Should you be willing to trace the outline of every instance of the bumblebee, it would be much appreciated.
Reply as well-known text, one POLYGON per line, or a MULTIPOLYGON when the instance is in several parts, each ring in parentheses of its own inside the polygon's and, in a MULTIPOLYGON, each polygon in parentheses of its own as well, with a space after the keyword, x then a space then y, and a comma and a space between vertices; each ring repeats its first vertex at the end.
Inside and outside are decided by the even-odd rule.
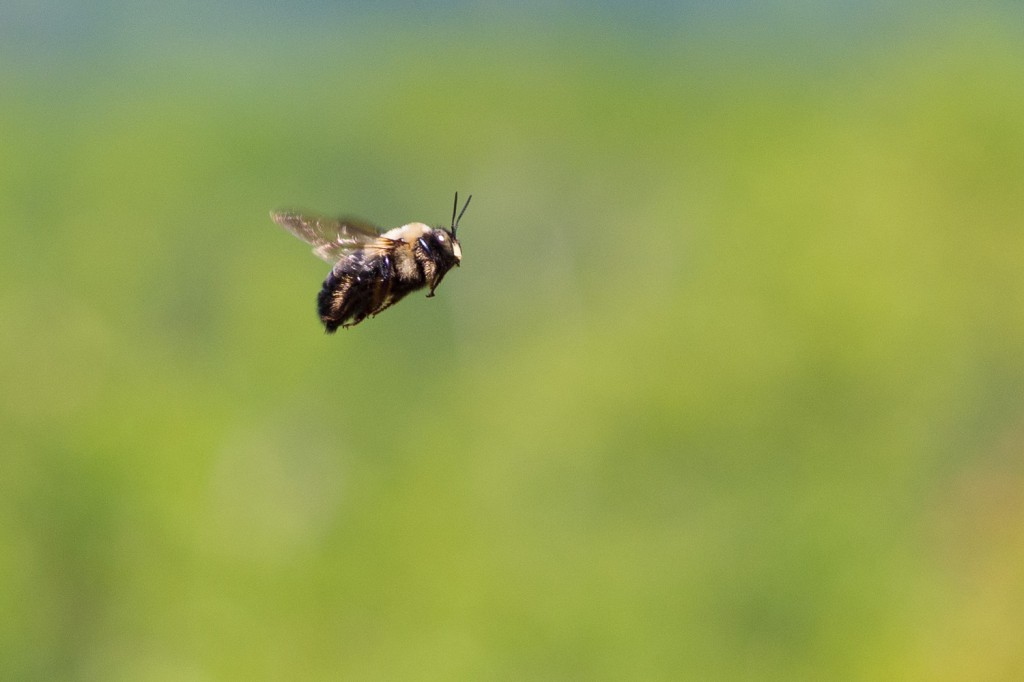
POLYGON ((456 235, 458 225, 471 200, 470 196, 456 218, 459 197, 456 192, 450 228, 432 228, 425 224, 414 222, 385 231, 363 221, 349 218, 334 219, 288 211, 272 212, 271 218, 298 238, 313 246, 313 253, 333 266, 323 284, 317 300, 319 315, 327 333, 353 326, 393 305, 413 291, 429 286, 428 298, 433 297, 435 290, 449 270, 461 262, 461 247, 456 235))

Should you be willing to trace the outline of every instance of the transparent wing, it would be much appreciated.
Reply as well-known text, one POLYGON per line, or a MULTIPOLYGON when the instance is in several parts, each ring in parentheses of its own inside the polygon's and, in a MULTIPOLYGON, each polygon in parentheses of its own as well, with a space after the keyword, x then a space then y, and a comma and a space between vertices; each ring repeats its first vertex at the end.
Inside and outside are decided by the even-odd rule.
POLYGON ((310 214, 304 214, 292 211, 271 212, 272 219, 300 239, 314 247, 313 253, 330 264, 337 262, 343 255, 371 244, 380 236, 381 232, 376 226, 361 220, 349 218, 331 218, 310 214))

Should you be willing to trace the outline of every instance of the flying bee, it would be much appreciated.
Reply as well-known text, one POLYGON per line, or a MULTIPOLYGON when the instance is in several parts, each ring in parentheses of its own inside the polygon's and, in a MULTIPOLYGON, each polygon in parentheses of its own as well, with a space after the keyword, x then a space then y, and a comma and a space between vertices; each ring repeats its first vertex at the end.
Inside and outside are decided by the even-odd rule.
POLYGON ((416 290, 429 286, 428 298, 434 296, 434 291, 451 268, 461 263, 461 245, 456 237, 457 227, 471 200, 471 195, 456 218, 459 197, 456 192, 450 228, 432 228, 425 224, 414 222, 385 231, 363 221, 347 218, 334 219, 288 211, 271 212, 272 219, 297 237, 313 246, 313 253, 334 266, 324 282, 317 299, 319 316, 328 333, 334 333, 339 326, 347 328, 381 312, 416 290))

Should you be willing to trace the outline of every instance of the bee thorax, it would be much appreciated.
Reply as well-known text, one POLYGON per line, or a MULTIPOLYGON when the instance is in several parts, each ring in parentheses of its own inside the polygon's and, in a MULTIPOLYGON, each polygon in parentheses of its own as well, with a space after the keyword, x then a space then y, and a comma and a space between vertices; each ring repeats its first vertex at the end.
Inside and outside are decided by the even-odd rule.
POLYGON ((393 257, 396 272, 399 279, 409 281, 417 279, 421 279, 414 250, 413 244, 403 244, 394 250, 393 257))
POLYGON ((391 229, 380 235, 387 239, 404 241, 408 243, 413 243, 421 237, 433 231, 428 225, 421 223, 411 223, 391 229))

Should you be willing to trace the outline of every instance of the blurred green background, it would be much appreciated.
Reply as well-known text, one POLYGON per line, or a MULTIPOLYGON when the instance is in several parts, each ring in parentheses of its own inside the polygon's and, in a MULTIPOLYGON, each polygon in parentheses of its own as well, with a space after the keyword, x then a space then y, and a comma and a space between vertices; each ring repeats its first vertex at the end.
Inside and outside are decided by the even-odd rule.
POLYGON ((959 10, 863 3, 528 3, 514 9, 495 3, 271 4, 15 2, 0 9, 0 482, 0 677, 19 680, 482 679, 669 680, 1024 679, 1024 31, 1019 2, 982 4, 959 10), (454 191, 475 195, 460 230, 465 260, 429 301, 418 294, 366 324, 328 337, 315 316, 315 297, 328 268, 267 217, 283 206, 363 216, 389 227, 412 221, 447 224, 454 191))

